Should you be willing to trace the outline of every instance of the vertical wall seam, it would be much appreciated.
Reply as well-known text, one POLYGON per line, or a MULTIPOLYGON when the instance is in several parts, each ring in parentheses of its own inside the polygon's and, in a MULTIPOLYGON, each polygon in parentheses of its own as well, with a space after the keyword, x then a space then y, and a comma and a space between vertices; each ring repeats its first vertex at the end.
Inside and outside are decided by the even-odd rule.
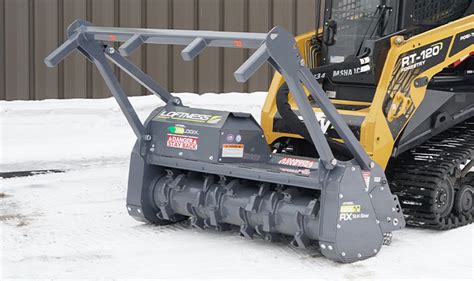
POLYGON ((7 95, 6 88, 7 90, 6 83, 7 85, 6 80, 7 79, 6 74, 6 36, 6 0, 2 2, 3 7, 2 11, 3 11, 2 15, 3 27, 2 25, 3 30, 2 32, 4 37, 2 49, 0 54, 2 57, 2 61, 4 62, 2 66, 4 83, 3 84, 4 99, 7 100, 7 95))
MULTIPOLYGON (((173 47, 172 45, 168 45, 167 51, 168 57, 168 87, 169 91, 174 92, 174 84, 173 82, 174 76, 173 72, 174 68, 173 47)), ((174 25, 173 20, 174 22, 173 12, 174 14, 174 9, 173 0, 168 0, 168 29, 173 29, 174 25)))
MULTIPOLYGON (((92 63, 87 60, 86 65, 86 97, 89 98, 93 98, 93 83, 92 85, 93 78, 92 63)), ((87 0, 86 3, 86 20, 90 22, 92 22, 93 13, 92 8, 92 0, 87 0)))
POLYGON ((315 7, 314 11, 315 13, 314 26, 314 30, 316 31, 319 24, 320 17, 319 14, 321 13, 320 8, 321 4, 319 3, 323 0, 316 0, 315 3, 315 7))
POLYGON ((35 47, 34 49, 35 43, 35 25, 34 0, 29 0, 28 5, 28 15, 29 20, 28 25, 28 36, 29 58, 29 100, 36 100, 35 85, 36 80, 35 73, 35 47))
MULTIPOLYGON (((57 17, 58 21, 57 25, 58 27, 57 32, 57 37, 58 39, 56 43, 59 46, 63 41, 64 43, 64 33, 63 29, 64 23, 64 0, 57 0, 58 2, 57 17)), ((59 99, 63 99, 65 98, 64 87, 64 62, 61 62, 58 66, 58 97, 59 99)))
MULTIPOLYGON (((274 25, 274 0, 269 0, 268 5, 268 16, 269 14, 268 25, 269 23, 268 30, 270 30, 274 25)), ((273 78, 273 68, 269 66, 267 66, 269 70, 268 73, 267 81, 267 85, 269 86, 273 78)))
MULTIPOLYGON (((113 10, 114 14, 113 19, 114 17, 114 25, 115 27, 119 27, 121 26, 120 7, 121 5, 120 0, 114 0, 114 5, 113 10)), ((118 79, 119 83, 120 82, 122 81, 121 72, 120 68, 116 65, 114 64, 113 66, 115 75, 118 79)), ((114 43, 114 48, 118 48, 119 44, 118 43, 114 43)))
MULTIPOLYGON (((244 0, 244 32, 249 32, 249 0, 244 0)), ((243 87, 243 91, 247 93, 248 91, 249 93, 249 80, 248 80, 244 83, 243 87)), ((248 59, 249 55, 249 49, 244 49, 244 61, 246 61, 248 59)))
MULTIPOLYGON (((199 76, 199 65, 200 61, 199 56, 194 60, 194 71, 193 75, 194 85, 194 92, 196 93, 200 93, 199 76)), ((194 22, 193 23, 193 29, 198 30, 200 29, 199 20, 199 0, 194 0, 193 7, 194 22)))
MULTIPOLYGON (((141 0, 141 27, 146 29, 147 25, 147 0, 141 0)), ((142 46, 141 59, 142 70, 146 73, 148 73, 147 54, 148 51, 147 44, 143 44, 142 46)), ((141 86, 141 95, 146 95, 147 91, 145 87, 141 86)))
MULTIPOLYGON (((219 83, 218 88, 218 93, 222 93, 224 90, 224 50, 223 48, 219 48, 218 55, 219 64, 218 83, 219 83)), ((219 31, 223 31, 224 29, 224 6, 225 0, 220 0, 219 3, 219 31)))
POLYGON ((292 3, 292 9, 293 25, 292 32, 294 36, 296 36, 298 31, 297 27, 298 23, 297 16, 297 0, 293 0, 292 3))

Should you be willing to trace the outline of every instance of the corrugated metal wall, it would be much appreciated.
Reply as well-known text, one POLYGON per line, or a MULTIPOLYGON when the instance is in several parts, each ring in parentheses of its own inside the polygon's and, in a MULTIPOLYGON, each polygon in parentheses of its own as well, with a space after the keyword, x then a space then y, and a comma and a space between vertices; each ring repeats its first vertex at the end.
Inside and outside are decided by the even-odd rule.
MULTIPOLYGON (((317 0, 0 0, 0 100, 64 98, 100 98, 110 96, 94 67, 78 54, 74 54, 58 67, 51 69, 44 66, 43 59, 47 54, 64 41, 65 31, 68 25, 76 18, 86 19, 99 26, 112 26, 236 31, 265 32, 275 25, 281 25, 296 34, 315 29, 317 0)), ((236 83, 232 74, 249 54, 249 50, 227 49, 208 49, 199 58, 192 62, 184 62, 180 56, 181 47, 147 45, 133 54, 132 60, 172 92, 249 92, 267 89, 272 75, 270 68, 263 68, 246 84, 236 83)), ((121 72, 119 76, 126 92, 130 95, 145 95, 146 91, 121 72)))

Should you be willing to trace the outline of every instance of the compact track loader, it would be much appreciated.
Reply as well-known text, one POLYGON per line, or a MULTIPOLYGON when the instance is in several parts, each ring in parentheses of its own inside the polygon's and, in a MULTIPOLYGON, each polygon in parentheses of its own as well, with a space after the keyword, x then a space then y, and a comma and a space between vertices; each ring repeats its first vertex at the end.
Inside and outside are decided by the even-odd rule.
MULTIPOLYGON (((411 225, 435 229, 450 229, 473 222, 474 165, 474 34, 474 2, 470 0, 412 0, 408 1, 350 0, 325 0, 324 28, 299 36, 296 40, 313 74, 370 157, 385 170, 391 190, 399 197, 406 221, 411 225)), ((273 81, 263 110, 261 123, 268 141, 276 152, 311 157, 317 155, 298 110, 281 75, 277 74, 273 81)), ((352 159, 332 123, 313 99, 309 98, 319 123, 338 159, 352 159)))
MULTIPOLYGON (((429 171, 413 161, 423 159, 429 164, 446 159, 459 169, 450 169, 462 179, 455 190, 467 190, 460 200, 473 195, 469 183, 472 148, 465 151, 466 143, 472 145, 468 118, 472 116, 472 95, 457 96, 457 91, 432 90, 447 95, 424 106, 428 112, 435 101, 443 104, 462 103, 462 109, 447 107, 443 120, 436 120, 440 125, 419 133, 425 123, 423 117, 414 118, 429 94, 427 89, 436 83, 435 75, 449 65, 457 65, 447 71, 437 86, 449 84, 449 80, 470 78, 459 72, 470 68, 464 66, 467 57, 472 51, 472 16, 433 29, 428 44, 432 50, 421 52, 426 47, 416 35, 410 38, 402 33, 419 31, 399 29, 400 24, 391 23, 397 31, 377 39, 372 36, 356 34, 362 56, 351 50, 352 56, 341 55, 338 50, 348 51, 350 44, 342 39, 342 26, 335 17, 328 15, 324 30, 296 38, 281 27, 276 27, 267 33, 247 33, 100 27, 79 19, 68 27, 68 39, 44 60, 52 68, 76 49, 96 66, 129 122, 137 138, 131 157, 127 199, 128 213, 137 220, 162 225, 188 220, 198 229, 210 228, 220 231, 239 226, 241 235, 251 238, 257 235, 271 241, 291 239, 292 244, 301 247, 317 246, 326 258, 341 262, 352 262, 375 256, 384 244, 390 243, 391 233, 405 227, 405 218, 397 196, 391 193, 389 183, 405 199, 409 193, 401 178, 386 176, 384 170, 391 156, 406 163, 408 172, 429 171), (162 44, 183 45, 182 58, 190 61, 208 47, 247 48, 256 50, 234 74, 237 81, 244 82, 263 65, 268 62, 277 72, 264 107, 261 126, 247 113, 210 110, 187 107, 126 58, 143 44, 162 44), (165 105, 154 110, 143 124, 132 107, 109 63, 113 63, 151 92, 163 100, 165 105), (434 142, 447 133, 451 135, 448 154, 422 152, 402 143, 425 143, 417 148, 432 149, 423 137, 437 135, 427 140, 434 142), (352 89, 351 83, 336 84, 332 78, 351 72, 368 76, 353 78, 363 85, 354 86, 354 99, 339 89, 352 89), (396 74, 394 64, 411 74, 396 74), (372 100, 368 101, 370 93, 361 93, 372 84, 372 100), (404 142, 394 138, 402 132, 407 135, 404 142), (361 119, 368 124, 355 129, 361 119), (113 48, 116 41, 122 43, 118 49, 113 48), (422 155, 398 157, 409 153, 422 155), (424 69, 436 62, 436 68, 424 69), (390 91, 381 88, 388 83, 390 91), (466 138, 452 140, 461 134, 466 138), (416 139, 411 135, 423 135, 416 139)), ((411 1, 338 1, 345 5, 350 2, 395 2, 394 6, 380 5, 371 9, 356 4, 350 9, 362 9, 360 13, 341 13, 354 20, 360 18, 366 24, 380 26, 387 21, 387 7, 394 13, 411 1)), ((466 215, 465 206, 458 212, 471 221, 473 215, 466 215)), ((413 207, 408 209, 408 219, 413 219, 413 207)), ((427 187, 421 187, 422 193, 431 194, 427 187)), ((394 164, 401 171, 405 164, 394 164)), ((396 169, 388 169, 390 176, 396 169)))

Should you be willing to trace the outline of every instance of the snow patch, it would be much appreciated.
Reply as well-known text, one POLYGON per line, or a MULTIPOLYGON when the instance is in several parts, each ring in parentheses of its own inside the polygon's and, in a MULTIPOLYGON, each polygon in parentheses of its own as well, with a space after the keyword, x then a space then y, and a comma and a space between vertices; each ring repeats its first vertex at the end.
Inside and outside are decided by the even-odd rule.
MULTIPOLYGON (((67 173, 39 175, 21 178, 0 179, 0 279, 13 278, 180 278, 232 278, 237 279, 258 278, 287 279, 291 278, 346 279, 449 279, 473 279, 473 225, 445 232, 409 228, 394 233, 392 245, 383 248, 375 258, 351 264, 338 264, 321 257, 317 251, 296 249, 283 243, 268 243, 260 239, 250 240, 239 236, 236 231, 218 233, 211 231, 200 232, 184 223, 166 226, 152 226, 135 221, 126 213, 125 202, 129 155, 135 138, 113 99, 97 100, 61 100, 0 102, 1 138, 0 169, 4 171, 46 169, 50 168, 67 169, 67 173)), ((246 94, 210 95, 179 94, 185 105, 222 110, 251 112, 259 122, 261 109, 266 93, 246 94)), ((155 96, 131 97, 132 103, 137 109, 143 121, 150 111, 161 104, 155 96)))

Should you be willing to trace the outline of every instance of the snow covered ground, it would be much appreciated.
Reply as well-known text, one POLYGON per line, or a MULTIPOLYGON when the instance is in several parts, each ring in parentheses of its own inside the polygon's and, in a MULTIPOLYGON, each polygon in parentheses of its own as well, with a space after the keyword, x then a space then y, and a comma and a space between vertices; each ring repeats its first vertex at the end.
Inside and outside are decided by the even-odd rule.
MULTIPOLYGON (((185 223, 160 227, 143 224, 130 218, 125 209, 126 184, 128 169, 128 157, 135 137, 113 99, 99 100, 54 100, 34 102, 0 102, 1 141, 0 160, 0 171, 14 171, 44 169, 67 169, 65 173, 39 175, 6 179, 0 179, 0 229, 1 235, 0 278, 163 278, 261 278, 284 279, 292 278, 361 279, 411 278, 416 279, 473 279, 473 257, 474 224, 446 232, 430 231, 410 228, 394 233, 393 245, 384 247, 375 258, 347 265, 330 262, 315 251, 296 249, 287 245, 243 238, 234 231, 219 233, 208 231, 202 232, 190 227, 185 223)), ((202 95, 181 94, 184 104, 198 107, 250 112, 259 120, 265 93, 250 94, 202 95)), ((151 96, 131 98, 142 119, 159 104, 157 98, 151 96)))

